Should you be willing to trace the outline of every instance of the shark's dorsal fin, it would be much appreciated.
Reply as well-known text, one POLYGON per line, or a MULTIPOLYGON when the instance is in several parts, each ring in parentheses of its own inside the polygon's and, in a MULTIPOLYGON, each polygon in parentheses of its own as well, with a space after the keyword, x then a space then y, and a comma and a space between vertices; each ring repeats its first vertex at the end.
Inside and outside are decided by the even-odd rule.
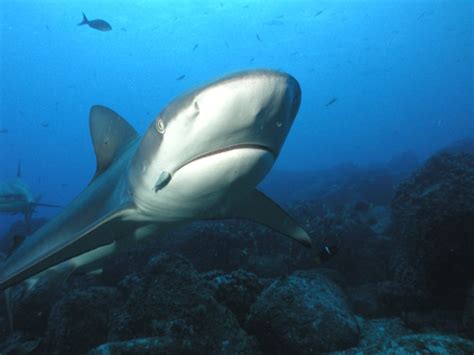
POLYGON ((229 215, 225 216, 227 218, 245 218, 266 226, 275 230, 301 243, 307 247, 311 247, 311 238, 303 228, 299 226, 297 222, 284 210, 275 202, 268 197, 263 193, 255 189, 248 195, 244 201, 239 203, 229 211, 229 215))
POLYGON ((96 156, 97 164, 96 170, 93 180, 105 171, 116 158, 120 156, 125 147, 138 137, 138 135, 134 128, 124 119, 120 115, 106 107, 97 105, 91 107, 89 118, 90 132, 96 156))

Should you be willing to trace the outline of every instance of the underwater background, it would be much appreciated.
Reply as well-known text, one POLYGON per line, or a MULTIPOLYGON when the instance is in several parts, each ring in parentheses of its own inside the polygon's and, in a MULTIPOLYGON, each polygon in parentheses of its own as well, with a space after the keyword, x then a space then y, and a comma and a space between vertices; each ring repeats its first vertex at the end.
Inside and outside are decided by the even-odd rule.
MULTIPOLYGON (((13 180, 21 163, 21 178, 44 203, 66 206, 91 180, 96 163, 89 133, 88 113, 91 105, 102 104, 123 115, 141 135, 171 99, 197 86, 238 70, 268 68, 289 72, 302 86, 301 108, 275 165, 260 187, 285 208, 310 234, 315 245, 310 251, 265 228, 245 221, 199 222, 123 254, 111 261, 102 275, 72 276, 56 293, 41 287, 26 296, 19 292, 13 296, 14 332, 9 331, 6 312, 0 311, 0 353, 10 353, 228 353, 386 353, 390 351, 430 353, 472 353, 474 349, 474 1, 461 1, 255 1, 0 1, 0 181, 13 180), (90 19, 103 19, 113 27, 109 32, 79 25, 83 13, 90 19), (325 247, 338 252, 328 258, 325 247)), ((7 254, 13 236, 24 232, 23 215, 0 214, 0 249, 7 254)), ((37 207, 33 217, 36 228, 57 213, 58 209, 37 207)))

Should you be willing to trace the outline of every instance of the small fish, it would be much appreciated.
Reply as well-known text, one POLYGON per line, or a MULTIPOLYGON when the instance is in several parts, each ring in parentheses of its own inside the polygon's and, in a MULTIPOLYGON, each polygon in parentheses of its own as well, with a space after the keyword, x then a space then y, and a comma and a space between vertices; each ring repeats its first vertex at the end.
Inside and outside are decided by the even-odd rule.
POLYGON ((196 43, 193 48, 192 50, 194 51, 200 46, 198 45, 200 44, 196 43))
POLYGON ((49 123, 47 122, 42 122, 41 125, 43 128, 48 128, 49 127, 49 123))
POLYGON ((105 21, 101 19, 96 19, 89 21, 84 13, 83 14, 83 20, 82 22, 78 24, 78 26, 85 25, 87 25, 92 28, 104 32, 111 31, 112 29, 111 25, 105 21))
POLYGON ((4 128, 3 128, 1 129, 0 130, 0 134, 4 134, 8 133, 8 129, 4 128))
POLYGON ((259 34, 256 34, 256 37, 259 42, 263 42, 262 41, 260 37, 259 34))
POLYGON ((314 16, 315 17, 316 17, 322 14, 323 12, 323 10, 321 10, 317 12, 314 16))
POLYGON ((333 258, 336 254, 338 250, 338 246, 331 246, 325 245, 320 252, 316 255, 315 260, 317 265, 320 265, 328 261, 333 258))
POLYGON ((333 98, 326 103, 325 106, 328 107, 334 104, 337 100, 337 98, 335 97, 333 98))
POLYGON ((123 27, 119 29, 122 30, 120 31, 127 32, 127 29, 124 27, 123 27))
POLYGON ((186 76, 185 74, 182 75, 176 78, 177 81, 179 81, 183 80, 186 76))

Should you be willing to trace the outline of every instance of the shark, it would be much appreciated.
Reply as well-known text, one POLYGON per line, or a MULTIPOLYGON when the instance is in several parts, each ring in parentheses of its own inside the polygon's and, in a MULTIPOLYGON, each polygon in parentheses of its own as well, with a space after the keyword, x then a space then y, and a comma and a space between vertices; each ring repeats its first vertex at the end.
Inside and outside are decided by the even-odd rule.
POLYGON ((248 219, 268 227, 306 246, 311 247, 311 237, 292 217, 275 202, 256 188, 268 173, 277 159, 299 109, 301 98, 301 90, 298 81, 288 73, 267 69, 260 69, 235 73, 201 86, 174 99, 159 113, 142 136, 119 114, 104 106, 96 105, 90 109, 89 119, 90 133, 96 157, 96 170, 92 179, 82 192, 55 217, 27 238, 2 265, 0 271, 0 289, 6 290, 24 281, 49 272, 93 272, 99 269, 109 257, 143 240, 163 234, 178 227, 196 220, 233 219, 248 219))
POLYGON ((40 196, 34 196, 29 187, 21 178, 21 165, 18 164, 16 179, 9 181, 0 182, 0 213, 15 214, 23 214, 27 228, 27 231, 30 232, 32 215, 36 207, 48 207, 59 208, 59 205, 49 204, 40 202, 40 196))

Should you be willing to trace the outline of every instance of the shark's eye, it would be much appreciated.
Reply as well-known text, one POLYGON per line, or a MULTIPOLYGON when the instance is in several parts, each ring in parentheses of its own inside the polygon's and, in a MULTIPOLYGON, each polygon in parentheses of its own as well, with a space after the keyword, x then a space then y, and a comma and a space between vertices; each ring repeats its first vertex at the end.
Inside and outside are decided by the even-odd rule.
POLYGON ((157 119, 156 122, 155 126, 158 133, 163 134, 164 134, 165 130, 165 125, 162 119, 157 119))

